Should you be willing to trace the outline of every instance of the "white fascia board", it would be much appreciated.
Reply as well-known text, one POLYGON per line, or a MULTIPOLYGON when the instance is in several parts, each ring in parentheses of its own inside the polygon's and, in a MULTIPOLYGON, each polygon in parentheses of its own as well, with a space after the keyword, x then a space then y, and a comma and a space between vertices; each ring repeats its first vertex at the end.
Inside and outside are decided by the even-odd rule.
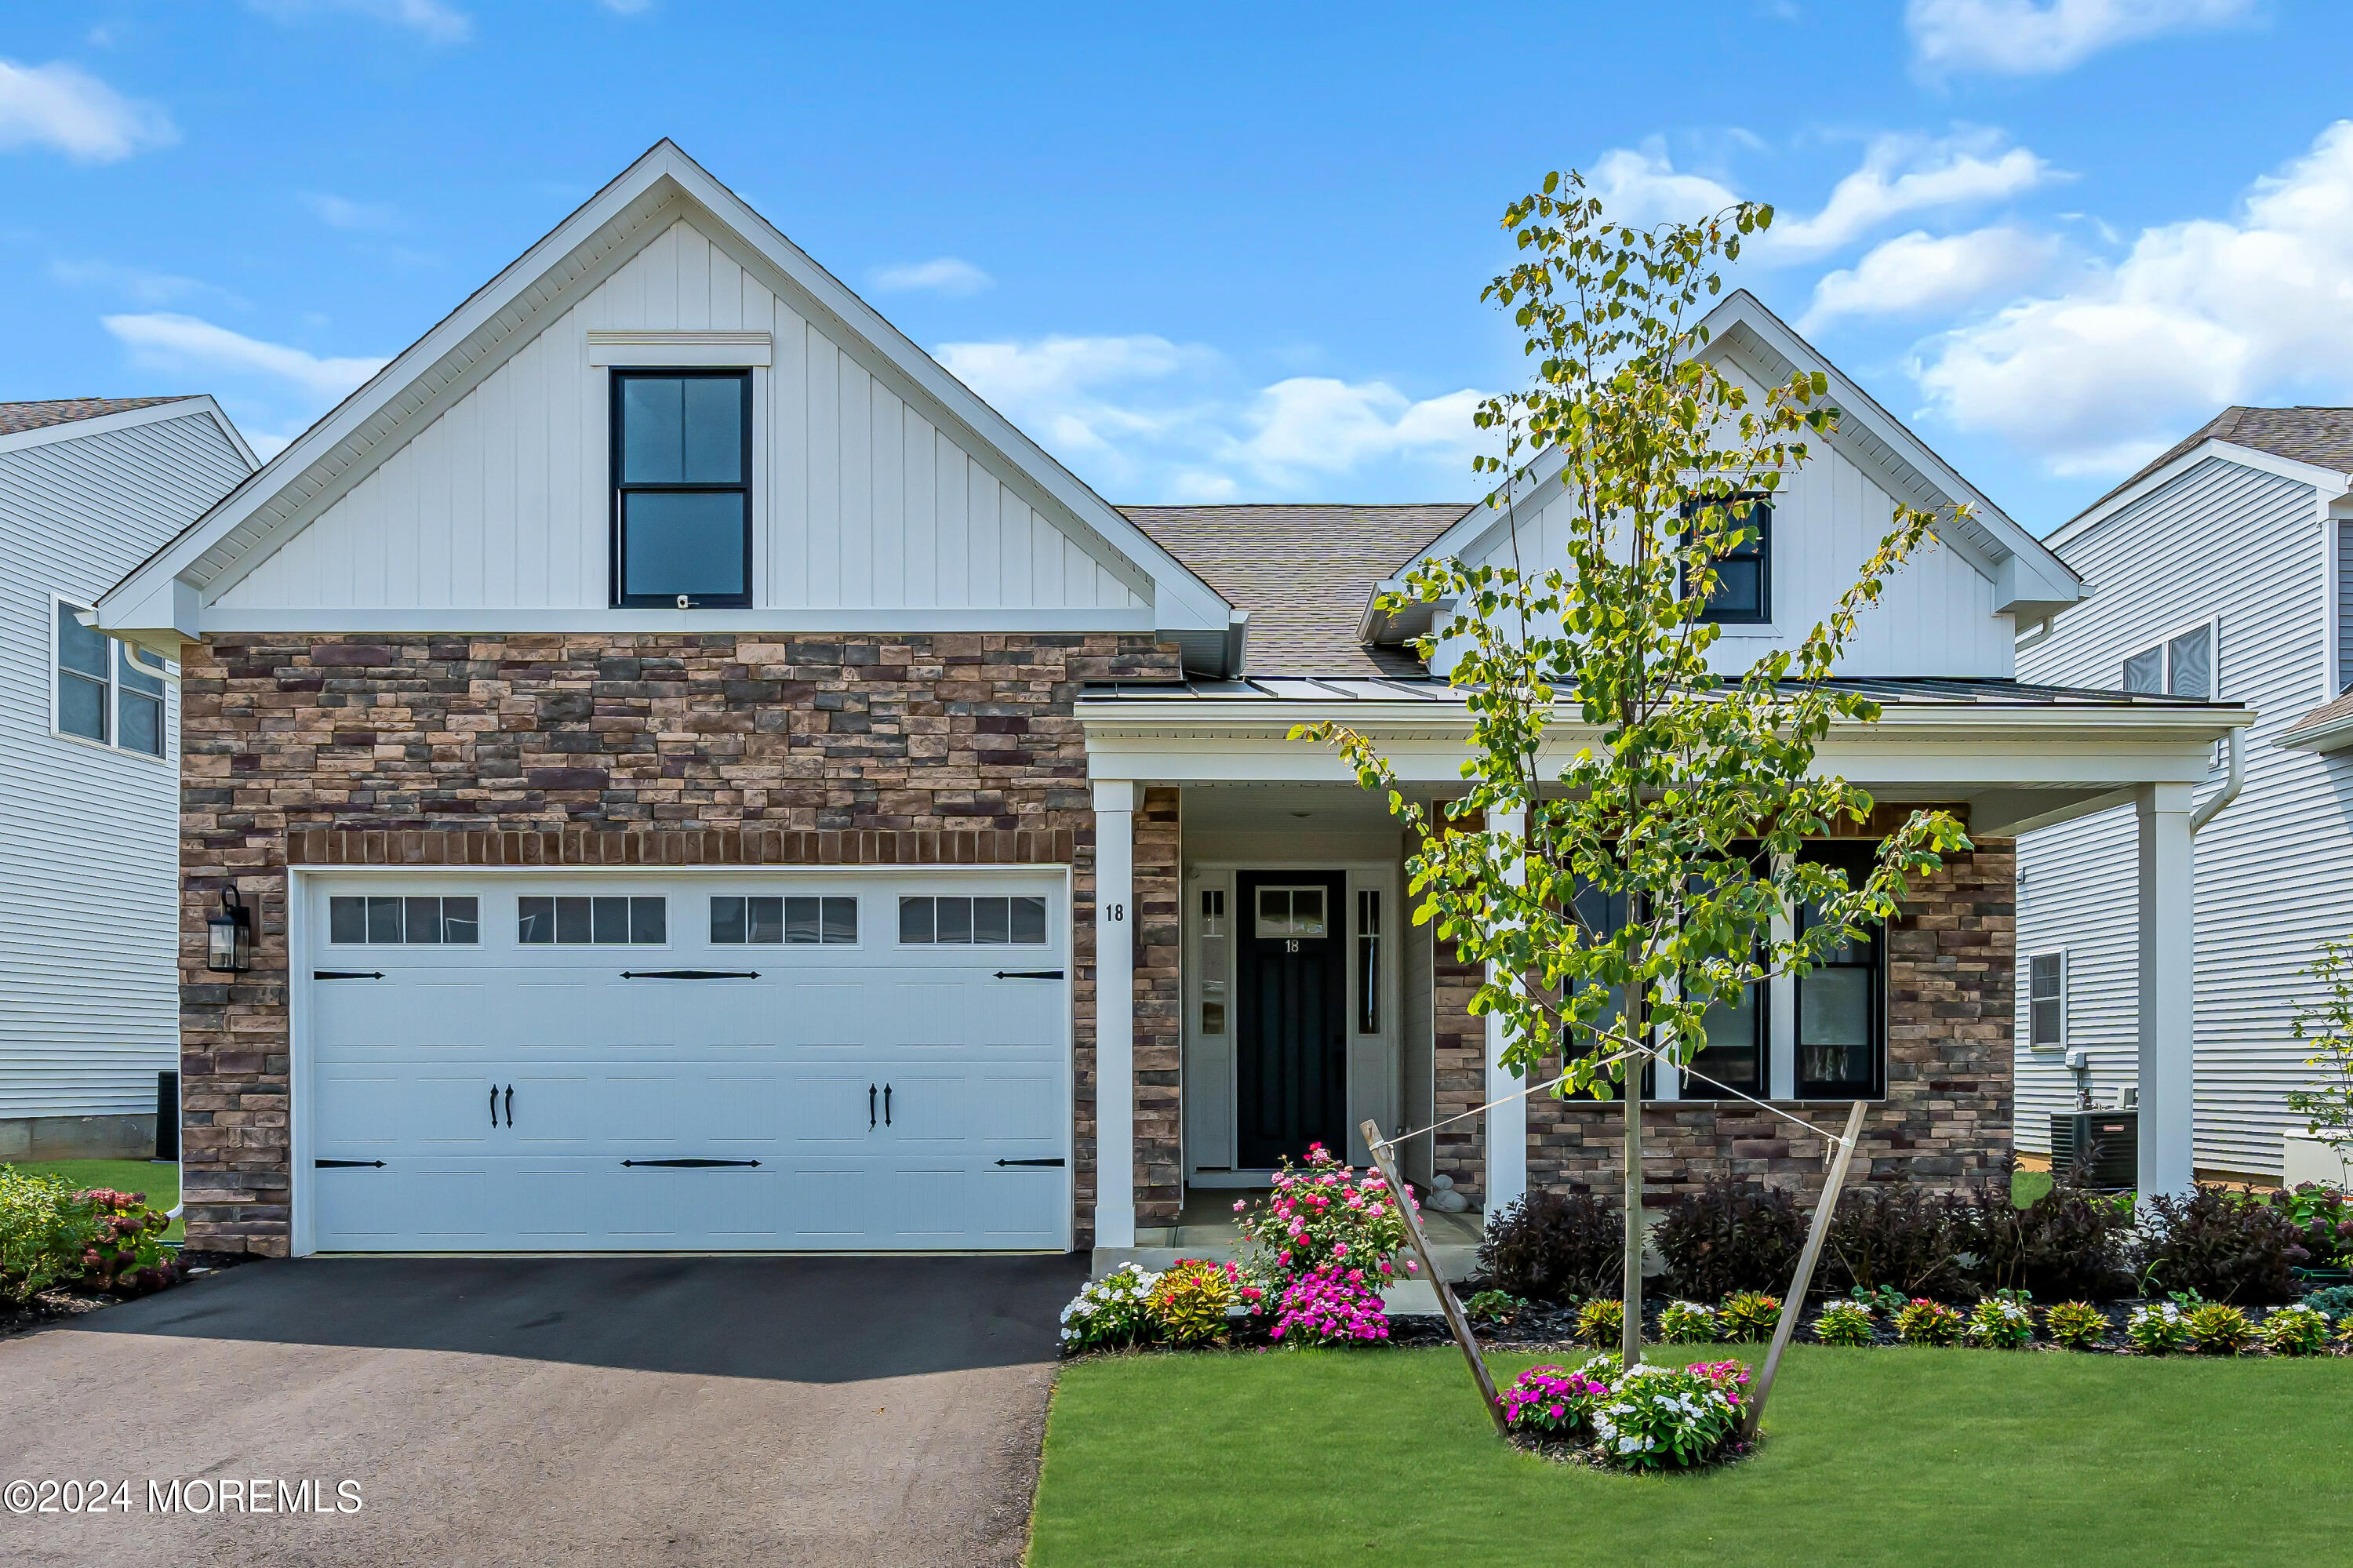
POLYGON ((1151 608, 862 609, 617 609, 577 607, 566 609, 237 609, 211 608, 204 610, 204 630, 228 633, 434 633, 470 634, 645 632, 811 633, 1095 632, 1150 633, 1157 629, 1151 608))
POLYGON ((210 395, 197 395, 144 408, 0 435, 0 454, 114 431, 201 415, 211 418, 250 472, 259 462, 242 435, 210 395))
POLYGON ((2322 753, 2337 750, 2353 744, 2353 714, 2304 729, 2291 731, 2274 739, 2271 745, 2279 749, 2322 753))
POLYGON ((2311 484, 2332 499, 2353 490, 2353 474, 2239 445, 2211 437, 2183 455, 2123 490, 2118 491, 2054 530, 2046 542, 2054 552, 2065 549, 2109 520, 2211 459, 2221 459, 2250 469, 2311 484))
MULTIPOLYGON (((281 494, 312 477, 311 471, 475 334, 513 309, 574 251, 642 202, 659 207, 673 191, 700 205, 957 419, 1015 471, 1027 473, 1113 560, 1124 560, 1156 587, 1156 628, 1225 631, 1231 609, 1214 590, 1048 455, 668 140, 664 139, 202 517, 100 599, 100 626, 114 626, 122 604, 151 601, 163 581, 185 576, 198 587, 214 588, 200 565, 206 554, 281 494)), ((317 475, 310 489, 347 488, 352 476, 339 471, 317 475)), ((381 446, 360 460, 364 466, 390 449, 381 446)), ((503 358, 506 339, 485 358, 503 358)), ((517 345, 528 337, 519 330, 508 336, 517 345)))
POLYGON ((1736 325, 1794 366, 1821 372, 1829 385, 1829 400, 1841 414, 1832 439, 1861 429, 1891 450, 1932 483, 1948 503, 1968 506, 1974 522, 1994 538, 2000 555, 1990 560, 1970 542, 1938 530, 1938 538, 1997 584, 1996 611, 2034 620, 2085 597, 2082 580, 2044 544, 1995 504, 1809 342, 1746 290, 1737 290, 1702 321, 1712 340, 1700 353, 1704 359, 1733 352, 1725 338, 1736 325))

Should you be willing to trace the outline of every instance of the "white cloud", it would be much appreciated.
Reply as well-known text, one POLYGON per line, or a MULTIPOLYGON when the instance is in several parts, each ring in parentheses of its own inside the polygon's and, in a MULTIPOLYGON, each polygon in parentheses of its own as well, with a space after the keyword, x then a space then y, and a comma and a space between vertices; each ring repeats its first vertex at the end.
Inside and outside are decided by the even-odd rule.
POLYGON ((280 23, 293 23, 323 10, 352 15, 405 28, 428 42, 438 44, 459 43, 471 38, 473 25, 470 16, 438 0, 248 0, 252 9, 280 23))
POLYGON ((101 323, 140 360, 163 367, 261 377, 296 394, 307 406, 322 407, 340 399, 384 366, 387 360, 375 357, 319 357, 303 350, 252 338, 192 316, 164 313, 106 315, 101 323))
POLYGON ((1851 268, 1830 272, 1817 281, 1809 312, 1799 325, 1808 333, 1841 316, 1888 316, 1955 309, 1998 291, 2021 285, 2048 264, 2055 250, 2054 240, 2006 224, 1941 238, 1916 229, 1875 246, 1851 268))
POLYGON ((2164 34, 2217 27, 2252 16, 2258 0, 1910 0, 1905 16, 1917 60, 1929 70, 1980 70, 2010 75, 2045 74, 2066 70, 2102 48, 2164 34))
POLYGON ((171 144, 178 140, 178 131, 163 108, 129 100, 102 81, 62 61, 33 68, 0 58, 0 150, 36 145, 50 147, 80 163, 116 162, 145 149, 171 144))
POLYGON ((320 220, 335 228, 350 230, 387 229, 397 226, 398 211, 389 204, 357 201, 329 193, 302 193, 301 200, 320 220))
POLYGON ((136 304, 151 307, 165 305, 197 295, 212 295, 239 305, 245 302, 227 291, 189 277, 99 260, 76 260, 58 259, 50 260, 47 270, 54 281, 73 287, 90 287, 110 290, 136 304))
POLYGON ((2353 122, 2338 122, 2283 172, 2255 181, 2233 219, 2190 219, 2145 229, 2119 262, 2088 270, 2063 293, 2019 300, 1986 321, 1936 339, 1914 371, 1936 411, 1963 429, 1995 433, 2037 454, 2057 473, 2114 473, 2145 460, 2223 406, 2315 392, 2342 398, 2353 385, 2353 122))
POLYGON ((1254 389, 1213 351, 1148 334, 1114 337, 1051 337, 1033 342, 947 343, 935 351, 942 363, 1043 445, 1120 499, 1229 500, 1246 493, 1271 497, 1327 493, 1335 480, 1465 495, 1473 488, 1467 462, 1477 444, 1470 416, 1479 394, 1466 390, 1417 401, 1384 381, 1294 376, 1254 389))
POLYGON ((994 279, 980 268, 955 257, 943 257, 924 261, 896 265, 877 270, 871 276, 871 286, 880 292, 928 291, 948 296, 964 296, 977 293, 993 286, 994 279))
POLYGON ((651 8, 653 0, 598 0, 603 8, 617 15, 628 16, 642 14, 651 8))
MULTIPOLYGON (((1897 217, 1997 202, 2059 177, 2044 160, 2023 147, 2005 147, 1997 132, 1971 129, 1943 137, 1886 134, 1869 143, 1858 168, 1840 180, 1820 211, 1802 216, 1777 204, 1776 222, 1746 253, 1753 258, 1784 261, 1820 257, 1843 248, 1897 217)), ((1712 177, 1676 169, 1661 141, 1653 137, 1638 149, 1611 149, 1594 162, 1588 185, 1602 200, 1605 216, 1640 228, 1672 219, 1688 221, 1719 210, 1742 198, 1733 188, 1712 177)))

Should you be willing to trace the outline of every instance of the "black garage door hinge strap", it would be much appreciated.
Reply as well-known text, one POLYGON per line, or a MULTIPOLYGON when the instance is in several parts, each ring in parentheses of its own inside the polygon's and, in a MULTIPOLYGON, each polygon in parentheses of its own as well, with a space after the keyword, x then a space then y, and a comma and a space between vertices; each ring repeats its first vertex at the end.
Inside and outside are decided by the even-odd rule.
POLYGON ((1014 1166, 1022 1167, 1050 1167, 1060 1168, 1065 1166, 1066 1160, 1060 1157, 1048 1159, 999 1159, 995 1162, 997 1167, 1014 1166))
POLYGON ((314 970, 312 978, 316 980, 325 980, 364 979, 377 980, 385 978, 381 971, 364 971, 314 970))
POLYGON ((697 980, 732 979, 759 979, 758 971, 723 971, 695 969, 674 969, 655 971, 622 971, 621 979, 656 979, 697 980))
POLYGON ((386 1163, 382 1160, 367 1160, 318 1159, 313 1161, 315 1169, 384 1168, 386 1163))
POLYGON ((994 979, 1059 980, 1065 978, 1065 970, 1057 969, 1053 970, 995 971, 994 979))
POLYGON ((626 1160, 621 1162, 624 1167, 638 1167, 698 1169, 719 1167, 757 1167, 761 1162, 756 1160, 729 1160, 691 1158, 680 1159, 639 1160, 626 1160))

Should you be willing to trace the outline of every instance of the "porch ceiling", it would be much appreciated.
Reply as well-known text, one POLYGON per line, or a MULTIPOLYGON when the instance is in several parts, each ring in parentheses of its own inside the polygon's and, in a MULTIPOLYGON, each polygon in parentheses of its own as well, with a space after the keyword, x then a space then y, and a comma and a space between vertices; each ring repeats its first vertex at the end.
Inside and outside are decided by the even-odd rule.
POLYGON ((1225 783, 1187 788, 1184 797, 1183 821, 1187 832, 1211 833, 1285 831, 1322 833, 1397 831, 1398 824, 1388 813, 1383 798, 1351 784, 1274 784, 1225 783))

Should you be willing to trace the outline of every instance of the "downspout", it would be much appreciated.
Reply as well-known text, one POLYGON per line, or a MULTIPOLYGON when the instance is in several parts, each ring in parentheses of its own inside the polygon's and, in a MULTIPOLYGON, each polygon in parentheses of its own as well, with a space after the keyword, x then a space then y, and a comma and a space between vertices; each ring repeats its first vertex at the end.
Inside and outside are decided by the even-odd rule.
POLYGON ((2192 838, 2233 801, 2242 790, 2244 781, 2244 761, 2243 729, 2233 728, 2227 736, 2228 759, 2226 779, 2221 789, 2213 797, 2194 810, 2189 818, 2189 828, 2192 838))

